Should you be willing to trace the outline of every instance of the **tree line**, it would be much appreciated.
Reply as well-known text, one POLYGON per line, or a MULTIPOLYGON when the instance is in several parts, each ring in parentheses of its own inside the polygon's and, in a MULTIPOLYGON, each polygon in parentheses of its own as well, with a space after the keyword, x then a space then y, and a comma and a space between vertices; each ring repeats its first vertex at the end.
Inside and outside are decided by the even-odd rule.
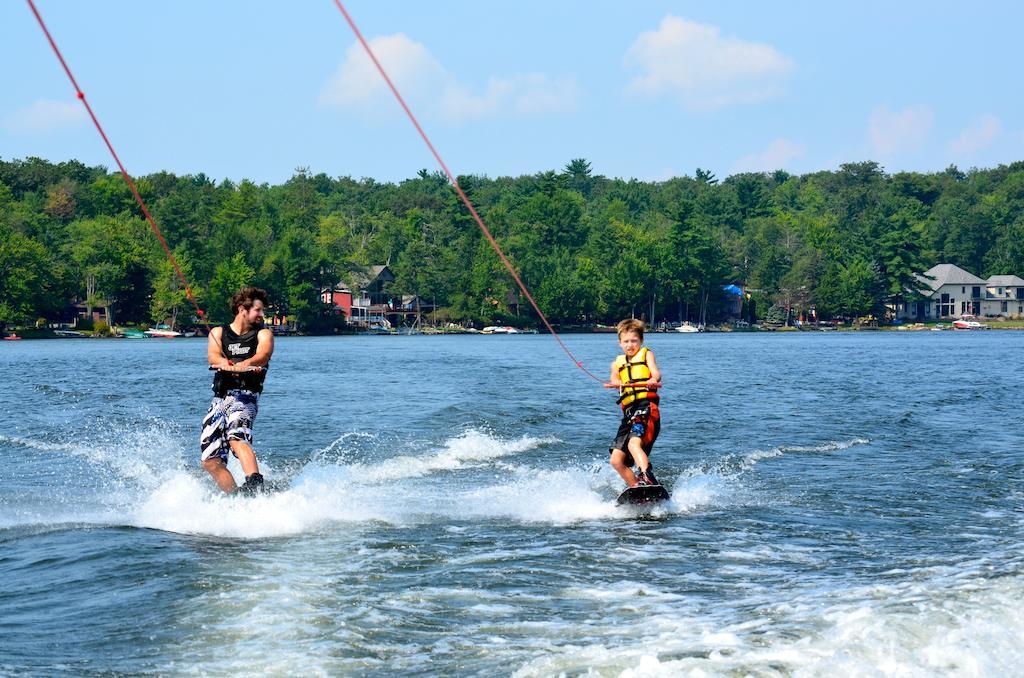
MULTIPOLYGON (((457 178, 547 316, 557 324, 610 323, 631 315, 659 321, 693 318, 703 306, 713 321, 725 311, 724 284, 744 283, 758 309, 814 310, 822 318, 876 315, 916 286, 913 276, 939 262, 953 263, 979 275, 1024 274, 1024 161, 989 169, 886 173, 878 163, 867 161, 797 176, 784 171, 736 174, 720 181, 710 171, 654 182, 596 176, 586 159, 573 159, 562 170, 517 177, 461 176, 457 178)), ((213 180, 202 174, 182 176, 161 172, 137 178, 137 185, 200 303, 214 322, 230 317, 224 301, 243 283, 267 288, 276 312, 296 320, 307 331, 331 331, 339 321, 319 302, 319 294, 373 264, 389 264, 395 276, 393 295, 416 295, 439 310, 433 316, 444 321, 527 324, 537 320, 442 173, 425 171, 398 183, 314 174, 302 167, 283 185, 213 180)), ((0 162, 0 323, 23 323, 62 317, 73 302, 111 306, 118 323, 153 323, 174 317, 194 322, 194 313, 174 272, 120 174, 74 161, 56 163, 30 158, 0 162)))

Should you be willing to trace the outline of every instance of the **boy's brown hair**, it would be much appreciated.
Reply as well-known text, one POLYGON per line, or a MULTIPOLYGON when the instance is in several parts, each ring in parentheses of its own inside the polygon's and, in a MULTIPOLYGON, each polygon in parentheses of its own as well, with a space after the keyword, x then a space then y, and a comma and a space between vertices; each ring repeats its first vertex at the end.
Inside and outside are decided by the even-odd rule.
POLYGON ((232 313, 238 313, 238 306, 243 306, 247 310, 251 309, 256 299, 261 301, 265 308, 268 304, 267 292, 263 289, 252 286, 246 286, 237 291, 232 297, 229 303, 232 313))
POLYGON ((641 320, 632 318, 620 321, 616 326, 617 332, 617 336, 621 337, 625 332, 636 332, 641 340, 642 341, 644 337, 645 323, 641 320))

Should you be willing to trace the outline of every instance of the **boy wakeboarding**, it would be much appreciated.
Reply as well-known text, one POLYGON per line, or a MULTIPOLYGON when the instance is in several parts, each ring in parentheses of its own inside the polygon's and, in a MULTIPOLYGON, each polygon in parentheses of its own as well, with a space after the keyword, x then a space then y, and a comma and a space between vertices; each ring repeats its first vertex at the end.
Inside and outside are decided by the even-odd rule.
POLYGON ((232 323, 211 329, 208 340, 208 361, 210 368, 216 370, 213 382, 214 397, 209 410, 203 421, 201 439, 201 464, 225 493, 254 494, 262 489, 263 481, 252 445, 252 428, 258 409, 257 405, 274 347, 273 335, 270 329, 262 327, 267 295, 261 288, 244 287, 232 297, 230 304, 235 316, 232 323), (244 484, 239 488, 227 467, 229 450, 239 460, 246 477, 244 484))
MULTIPOLYGON (((618 342, 624 353, 612 361, 609 387, 618 387, 620 395, 618 401, 622 409, 623 416, 610 450, 610 463, 630 488, 660 486, 654 475, 649 456, 660 431, 659 397, 657 391, 661 384, 661 373, 652 351, 643 344, 645 324, 640 320, 628 319, 617 324, 618 342), (632 471, 635 464, 637 472, 632 471)), ((649 498, 668 498, 662 487, 657 497, 649 498)), ((624 502, 628 489, 619 500, 624 502)))

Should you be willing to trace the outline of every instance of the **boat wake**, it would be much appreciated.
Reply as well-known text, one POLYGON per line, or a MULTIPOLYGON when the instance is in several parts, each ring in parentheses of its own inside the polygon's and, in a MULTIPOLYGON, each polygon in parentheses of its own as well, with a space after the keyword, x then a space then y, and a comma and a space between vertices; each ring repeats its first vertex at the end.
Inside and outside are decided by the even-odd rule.
MULTIPOLYGON (((426 440, 396 454, 371 434, 347 434, 302 461, 261 459, 261 469, 276 491, 252 498, 221 495, 185 451, 178 438, 157 421, 140 430, 91 432, 89 442, 63 443, 0 435, 0 444, 21 449, 41 468, 65 467, 67 473, 56 479, 51 496, 16 499, 17 508, 0 521, 0 527, 76 524, 125 525, 180 533, 239 538, 264 538, 327 529, 333 524, 375 522, 399 526, 444 522, 500 520, 561 525, 597 520, 633 519, 642 512, 658 519, 689 514, 707 507, 722 508, 742 499, 742 475, 761 461, 791 453, 824 453, 866 443, 865 439, 831 442, 811 447, 783 446, 689 466, 673 477, 670 469, 659 469, 673 499, 646 509, 615 506, 614 499, 621 489, 621 479, 606 465, 576 466, 548 461, 560 441, 552 437, 503 438, 475 428, 434 444, 426 440), (130 441, 149 440, 144 452, 130 441)), ((238 463, 232 458, 228 468, 240 479, 238 463)))

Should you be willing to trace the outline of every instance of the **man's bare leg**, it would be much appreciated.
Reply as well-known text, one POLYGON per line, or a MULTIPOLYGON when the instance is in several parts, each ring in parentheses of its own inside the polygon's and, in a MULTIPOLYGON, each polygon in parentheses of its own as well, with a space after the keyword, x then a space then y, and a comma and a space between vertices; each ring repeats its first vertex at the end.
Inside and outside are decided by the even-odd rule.
POLYGON ((244 441, 240 440, 228 440, 232 451, 241 464, 245 477, 259 472, 256 454, 250 445, 244 441))
POLYGON ((236 491, 237 486, 232 475, 228 470, 226 464, 218 458, 212 458, 202 462, 202 466, 211 476, 223 492, 230 494, 236 491))

